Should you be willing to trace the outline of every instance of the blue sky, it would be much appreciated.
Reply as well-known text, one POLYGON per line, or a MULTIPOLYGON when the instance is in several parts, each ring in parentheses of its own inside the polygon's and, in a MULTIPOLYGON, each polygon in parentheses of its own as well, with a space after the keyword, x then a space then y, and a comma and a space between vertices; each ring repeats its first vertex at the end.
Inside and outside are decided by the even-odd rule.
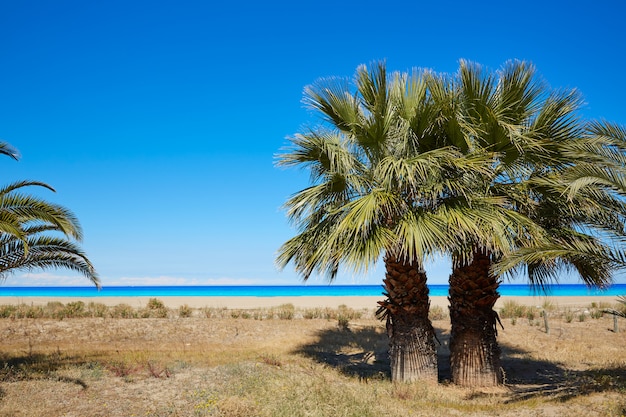
MULTIPOLYGON (((103 285, 262 284, 300 284, 300 280, 291 268, 278 272, 273 259, 279 245, 294 234, 280 207, 289 195, 308 184, 305 173, 274 168, 274 155, 312 116, 300 105, 303 87, 324 76, 351 76, 359 64, 385 59, 389 69, 404 71, 416 66, 453 73, 462 57, 495 69, 508 59, 531 60, 551 86, 580 88, 587 102, 585 116, 626 123, 625 105, 626 5, 623 1, 431 2, 409 1, 235 1, 219 4, 206 1, 0 1, 0 139, 18 147, 23 157, 18 163, 3 157, 0 166, 3 184, 19 179, 39 179, 53 185, 58 192, 40 194, 75 211, 85 231, 84 247, 98 269, 103 285)), ((86 285, 88 281, 61 270, 14 275, 4 285, 86 285)), ((341 276, 337 283, 380 284, 383 278, 380 269, 365 277, 341 276)), ((436 263, 428 269, 431 283, 446 283, 449 271, 444 263, 436 263)))

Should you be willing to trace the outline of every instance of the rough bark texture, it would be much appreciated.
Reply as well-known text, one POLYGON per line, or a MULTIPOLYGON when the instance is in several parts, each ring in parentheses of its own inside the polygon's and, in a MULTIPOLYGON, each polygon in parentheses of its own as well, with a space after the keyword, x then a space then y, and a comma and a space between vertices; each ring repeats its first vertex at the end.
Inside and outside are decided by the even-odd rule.
POLYGON ((430 380, 436 382, 438 378, 437 358, 434 329, 428 316, 430 304, 426 282, 426 275, 423 269, 416 265, 399 261, 392 257, 387 257, 385 261, 386 275, 384 282, 386 300, 379 302, 380 308, 378 314, 387 319, 387 330, 390 342, 391 377, 393 381, 406 382, 430 380))
POLYGON ((489 273, 490 261, 489 255, 477 251, 468 265, 455 267, 449 281, 450 286, 449 293, 451 328, 450 351, 450 361, 453 383, 464 386, 494 386, 502 383, 502 375, 500 363, 500 349, 497 342, 497 330, 496 326, 499 319, 493 307, 499 297, 498 290, 499 281, 489 273))

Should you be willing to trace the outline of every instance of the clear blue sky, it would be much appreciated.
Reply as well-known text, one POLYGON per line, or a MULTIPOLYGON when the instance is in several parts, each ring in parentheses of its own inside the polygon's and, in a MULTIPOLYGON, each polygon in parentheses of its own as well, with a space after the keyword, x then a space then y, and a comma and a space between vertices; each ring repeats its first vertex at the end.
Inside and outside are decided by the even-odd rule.
MULTIPOLYGON (((274 168, 274 156, 311 116, 301 105, 302 88, 322 76, 351 76, 359 64, 384 59, 391 70, 425 67, 447 72, 455 71, 462 57, 495 69, 508 59, 531 60, 552 87, 579 87, 587 101, 586 116, 604 118, 625 124, 626 4, 623 0, 604 1, 448 2, 340 0, 292 1, 135 1, 1 1, 0 5, 0 139, 16 146, 23 156, 19 163, 4 157, 0 162, 2 184, 19 179, 38 179, 53 185, 58 192, 41 194, 72 209, 80 218, 85 234, 84 247, 100 273, 103 285, 200 284, 297 284, 301 282, 291 268, 279 273, 273 259, 279 245, 294 234, 280 207, 289 195, 306 185, 308 177, 297 171, 274 168)), ((86 285, 88 281, 62 270, 11 277, 4 285, 86 285)), ((343 276, 337 283, 380 284, 382 270, 365 277, 343 276)), ((438 263, 429 269, 431 283, 445 283, 450 270, 438 263)))

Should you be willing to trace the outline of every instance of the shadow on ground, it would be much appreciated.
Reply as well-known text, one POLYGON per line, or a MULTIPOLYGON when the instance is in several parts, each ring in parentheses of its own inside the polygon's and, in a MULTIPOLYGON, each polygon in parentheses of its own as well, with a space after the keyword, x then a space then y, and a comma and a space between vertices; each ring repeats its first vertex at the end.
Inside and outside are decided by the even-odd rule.
POLYGON ((569 369, 558 363, 533 359, 529 358, 529 352, 507 345, 502 345, 502 367, 505 373, 505 381, 511 392, 510 399, 506 402, 516 402, 538 397, 548 396, 561 401, 566 401, 577 396, 610 391, 619 392, 626 392, 626 366, 620 366, 579 370, 569 369))
MULTIPOLYGON (((626 392, 626 367, 620 366, 616 367, 586 370, 570 370, 557 363, 531 359, 530 353, 505 344, 501 344, 502 351, 501 362, 505 377, 505 382, 510 391, 507 402, 523 401, 531 398, 549 396, 560 401, 565 401, 576 396, 608 391, 626 392)), ((320 362, 336 368, 344 374, 366 380, 372 378, 390 379, 390 365, 388 355, 388 338, 381 327, 363 327, 350 329, 335 328, 322 330, 318 333, 316 342, 300 346, 294 353, 301 354, 320 362)), ((449 331, 435 328, 438 341, 439 382, 446 382, 450 380, 449 351, 449 331)))
POLYGON ((387 336, 380 327, 367 326, 365 327, 348 329, 339 327, 335 329, 326 329, 318 332, 316 342, 300 346, 294 353, 303 355, 311 358, 318 362, 337 368, 345 375, 357 377, 361 379, 379 378, 383 379, 390 378, 390 365, 387 351, 388 347, 387 336))
POLYGON ((80 386, 85 390, 88 386, 82 379, 63 376, 57 374, 57 371, 64 369, 69 365, 85 365, 85 362, 72 357, 64 357, 57 353, 49 354, 32 353, 18 356, 0 356, 0 361, 2 364, 0 371, 0 382, 10 382, 28 380, 52 379, 62 382, 72 383, 80 386))

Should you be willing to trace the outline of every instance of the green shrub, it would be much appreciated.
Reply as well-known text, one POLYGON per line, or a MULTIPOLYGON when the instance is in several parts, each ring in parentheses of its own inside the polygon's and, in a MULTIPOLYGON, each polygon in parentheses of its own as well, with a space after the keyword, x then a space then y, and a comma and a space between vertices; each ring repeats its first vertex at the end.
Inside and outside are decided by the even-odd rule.
POLYGON ((37 306, 22 304, 17 307, 16 313, 16 318, 42 318, 46 316, 43 306, 37 306))
POLYGON ((160 300, 156 298, 150 298, 147 304, 147 308, 151 310, 165 309, 166 308, 163 302, 160 300))
POLYGON ((338 317, 338 325, 339 329, 344 330, 349 330, 349 322, 350 320, 348 316, 341 314, 339 314, 338 317))
POLYGON ((502 309, 501 307, 500 312, 500 318, 520 318, 528 315, 528 309, 526 306, 518 304, 515 300, 508 300, 503 303, 502 309))
POLYGON ((336 313, 332 309, 326 308, 307 308, 303 313, 303 317, 307 319, 331 319, 336 318, 336 313))
POLYGON ((193 309, 187 305, 186 304, 181 306, 180 306, 178 311, 179 315, 179 317, 183 318, 187 318, 192 316, 193 312, 193 309))
POLYGON ((87 314, 91 317, 99 317, 103 318, 106 317, 108 309, 106 305, 99 303, 90 302, 87 306, 87 314))
POLYGON ((0 308, 0 318, 14 318, 17 310, 17 307, 12 305, 1 305, 0 308))
POLYGON ((429 316, 430 320, 442 320, 447 318, 448 316, 447 311, 446 313, 445 309, 440 306, 432 306, 429 312, 429 316))
POLYGON ((294 318, 295 314, 295 306, 292 304, 284 304, 280 306, 279 305, 277 312, 277 316, 279 319, 286 320, 290 320, 294 318))
POLYGON ((70 302, 65 305, 63 311, 64 317, 72 318, 75 317, 83 317, 85 313, 85 305, 83 301, 76 301, 74 302, 70 302))
POLYGON ((222 308, 206 307, 202 309, 204 316, 207 318, 222 318, 226 317, 227 308, 222 308))
POLYGON ((342 316, 345 317, 350 320, 358 319, 362 317, 362 312, 353 309, 345 305, 341 305, 339 306, 338 307, 338 316, 342 316))
POLYGON ((593 319, 598 319, 602 318, 604 314, 603 310, 595 309, 590 312, 590 317, 593 319))
POLYGON ((43 313, 44 317, 54 318, 58 319, 62 319, 66 317, 65 310, 65 306, 60 302, 56 301, 52 301, 47 303, 43 309, 43 313))
POLYGON ((146 310, 144 310, 145 317, 142 313, 142 317, 162 318, 166 318, 168 315, 168 310, 162 301, 156 298, 150 298, 147 304, 146 310))
POLYGON ((109 313, 112 318, 137 318, 137 313, 131 306, 122 303, 115 306, 109 310, 109 313))

